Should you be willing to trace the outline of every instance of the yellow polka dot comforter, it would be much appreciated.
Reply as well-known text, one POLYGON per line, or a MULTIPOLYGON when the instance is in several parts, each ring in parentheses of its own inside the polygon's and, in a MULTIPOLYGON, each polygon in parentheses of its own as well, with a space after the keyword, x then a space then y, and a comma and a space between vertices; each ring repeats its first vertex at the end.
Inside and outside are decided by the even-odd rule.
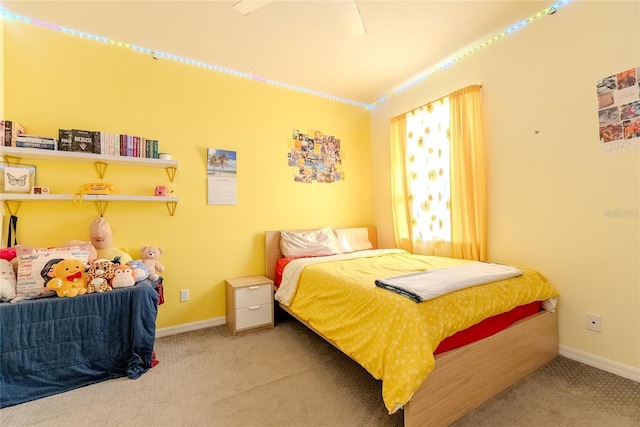
POLYGON ((536 301, 556 300, 557 292, 541 273, 524 268, 521 276, 456 291, 428 301, 417 303, 406 297, 376 286, 374 280, 408 273, 457 266, 471 261, 411 254, 400 250, 371 250, 360 253, 294 260, 287 265, 276 298, 323 335, 334 342, 341 350, 359 363, 377 379, 382 380, 382 393, 386 408, 392 414, 406 404, 434 367, 434 351, 442 340, 487 318, 508 311, 517 306, 536 301))

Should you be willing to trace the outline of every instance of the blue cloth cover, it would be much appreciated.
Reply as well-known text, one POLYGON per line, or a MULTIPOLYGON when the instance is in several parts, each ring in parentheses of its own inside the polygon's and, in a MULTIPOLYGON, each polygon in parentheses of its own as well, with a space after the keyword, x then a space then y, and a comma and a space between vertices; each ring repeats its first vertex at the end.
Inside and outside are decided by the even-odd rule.
POLYGON ((154 287, 155 283, 147 279, 127 288, 117 288, 110 292, 88 294, 71 298, 61 298, 55 297, 0 304, 0 407, 5 407, 68 391, 80 387, 106 380, 126 376, 135 380, 151 367, 155 336, 158 301, 158 294, 154 287))

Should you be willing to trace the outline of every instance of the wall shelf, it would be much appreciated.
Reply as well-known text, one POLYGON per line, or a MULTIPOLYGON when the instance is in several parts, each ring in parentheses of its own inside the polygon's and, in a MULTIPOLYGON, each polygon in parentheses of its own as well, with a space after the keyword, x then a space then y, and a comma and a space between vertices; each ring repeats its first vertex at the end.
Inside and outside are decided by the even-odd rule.
MULTIPOLYGON (((0 152, 6 163, 19 165, 23 159, 85 163, 94 163, 100 179, 104 177, 108 165, 117 165, 147 168, 164 168, 167 172, 170 181, 173 182, 178 165, 178 161, 174 160, 103 155, 99 154, 12 147, 0 147, 0 152)), ((77 205, 85 201, 93 202, 97 205, 100 215, 104 214, 109 202, 139 202, 166 203, 170 216, 174 215, 179 200, 177 196, 160 197, 156 196, 121 195, 91 195, 85 194, 81 196, 74 194, 37 194, 15 193, 0 193, 0 198, 11 215, 16 215, 22 201, 34 201, 38 202, 55 201, 72 201, 77 205)))
POLYGON ((175 196, 162 197, 158 196, 115 195, 82 195, 81 199, 78 195, 70 194, 53 194, 45 195, 14 193, 0 193, 0 197, 10 215, 14 215, 18 212, 21 202, 26 201, 44 202, 51 201, 73 201, 77 206, 85 201, 96 203, 100 215, 104 215, 109 202, 132 202, 155 203, 166 203, 170 216, 174 215, 179 201, 179 197, 175 196))
MULTIPOLYGON (((174 196, 169 196, 165 197, 157 196, 118 195, 92 195, 86 194, 82 196, 81 201, 93 201, 144 202, 178 202, 180 197, 174 196)), ((69 201, 74 200, 74 194, 52 194, 46 195, 17 193, 0 193, 0 198, 4 201, 69 201)))
POLYGON ((163 168, 167 171, 170 181, 173 182, 179 162, 175 160, 104 155, 99 154, 27 148, 11 147, 0 147, 0 152, 7 163, 14 164, 20 164, 21 159, 71 162, 84 163, 92 163, 96 166, 100 179, 104 177, 107 165, 137 166, 141 167, 158 168, 163 168))

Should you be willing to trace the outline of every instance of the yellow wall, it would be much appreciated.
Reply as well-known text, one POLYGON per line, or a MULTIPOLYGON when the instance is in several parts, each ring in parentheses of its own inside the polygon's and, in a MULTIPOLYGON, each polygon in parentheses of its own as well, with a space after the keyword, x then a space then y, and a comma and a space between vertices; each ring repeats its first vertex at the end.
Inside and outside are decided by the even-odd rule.
MULTIPOLYGON (((388 135, 390 118, 470 84, 482 84, 489 188, 489 256, 492 261, 518 264, 540 270, 558 287, 561 295, 559 313, 561 350, 585 353, 635 368, 636 379, 640 374, 640 231, 639 223, 640 164, 638 151, 604 156, 599 150, 596 81, 606 76, 640 65, 640 2, 591 2, 575 1, 563 6, 555 15, 542 18, 425 80, 407 91, 392 97, 372 112, 371 121, 373 171, 388 171, 389 155, 388 135), (603 329, 600 333, 587 331, 586 312, 601 314, 603 329), (630 211, 628 217, 609 217, 606 211, 630 211)), ((388 173, 373 175, 373 194, 374 218, 382 245, 392 244, 392 236, 388 173)))
MULTIPOLYGON (((77 37, 15 21, 4 22, 5 115, 24 124, 28 133, 56 136, 59 128, 74 128, 134 134, 160 140, 161 151, 170 153, 180 163, 174 184, 180 201, 172 218, 163 204, 110 203, 105 215, 113 228, 115 246, 128 248, 137 259, 141 245, 162 246, 166 303, 160 307, 158 327, 162 328, 224 316, 224 280, 231 277, 264 274, 264 230, 271 229, 371 224, 369 111, 362 108, 168 60, 154 60, 151 56, 123 48, 77 37), (330 184, 294 184, 292 169, 287 166, 287 141, 295 127, 305 134, 308 129, 318 129, 342 139, 346 181, 330 184), (236 206, 207 205, 206 154, 208 147, 236 150, 238 159, 238 202, 236 206), (179 290, 189 288, 191 302, 179 303, 179 290)), ((99 212, 92 203, 24 203, 20 206, 18 228, 20 244, 54 245, 73 239, 88 240, 88 228, 99 212)), ((56 193, 73 193, 80 184, 99 179, 92 164, 38 162, 38 184, 49 186, 56 193)), ((154 186, 168 183, 164 170, 108 166, 105 181, 115 183, 121 193, 152 195, 154 186)))

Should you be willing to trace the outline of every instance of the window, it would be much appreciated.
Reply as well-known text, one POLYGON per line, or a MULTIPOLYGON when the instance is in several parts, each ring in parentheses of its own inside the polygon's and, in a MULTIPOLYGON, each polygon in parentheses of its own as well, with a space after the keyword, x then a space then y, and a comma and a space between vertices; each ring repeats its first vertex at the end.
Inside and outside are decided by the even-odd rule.
POLYGON ((391 121, 392 196, 396 245, 411 252, 468 259, 486 259, 486 192, 480 106, 480 86, 473 86, 461 90, 397 117, 391 121))

